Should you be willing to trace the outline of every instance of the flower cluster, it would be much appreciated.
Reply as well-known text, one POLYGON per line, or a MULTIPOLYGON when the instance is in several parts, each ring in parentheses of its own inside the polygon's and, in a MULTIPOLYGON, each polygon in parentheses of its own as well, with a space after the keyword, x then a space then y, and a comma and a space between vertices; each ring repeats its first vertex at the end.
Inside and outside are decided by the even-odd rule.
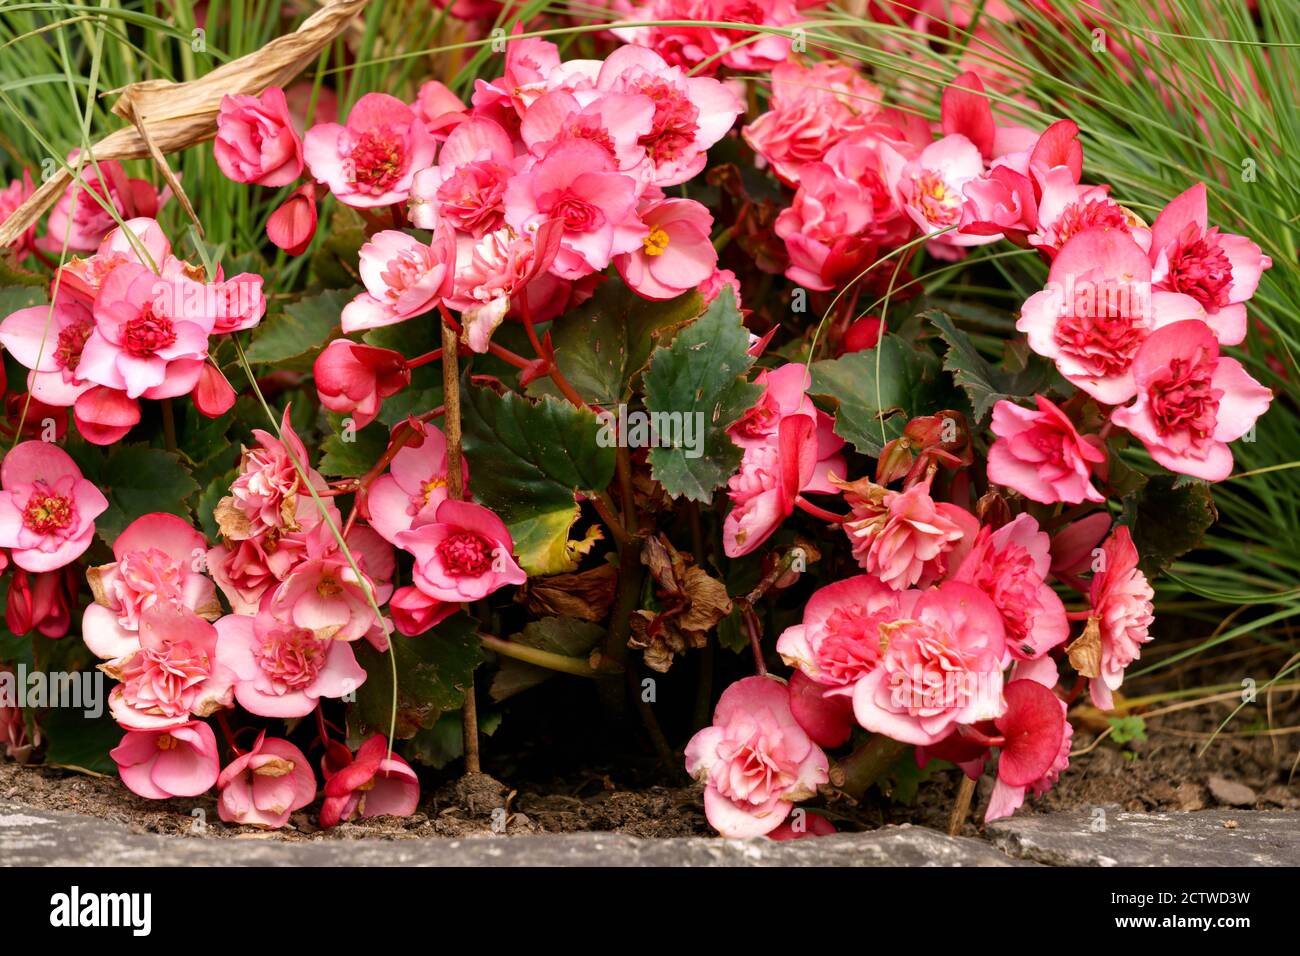
MULTIPOLYGON (((962 74, 943 94, 940 124, 934 129, 885 107, 879 89, 850 66, 785 62, 773 69, 769 110, 744 128, 744 137, 794 197, 776 219, 791 280, 817 291, 870 280, 871 269, 906 242, 923 239, 932 257, 950 261, 1001 238, 1037 252, 1049 265, 1047 285, 1024 303, 1016 327, 1083 397, 1061 404, 1037 393, 1033 409, 1003 398, 993 406, 986 480, 1015 493, 1009 500, 993 493, 971 508, 972 434, 960 411, 915 419, 880 452, 875 479, 848 480, 831 419, 811 402, 812 377, 802 364, 762 372, 763 397, 731 430, 745 455, 729 486, 726 554, 742 556, 767 540, 798 508, 842 528, 863 574, 827 584, 809 598, 801 622, 780 634, 776 651, 795 672, 787 687, 769 677, 736 683, 687 751, 687 768, 705 785, 708 819, 726 836, 774 833, 809 787, 804 735, 816 746, 837 748, 850 738, 853 726, 916 748, 918 762, 947 758, 977 779, 997 752, 997 783, 985 819, 1011 814, 1030 793, 1049 789, 1069 763, 1068 692, 1058 689, 1058 661, 1070 660, 1098 707, 1110 709, 1125 672, 1151 637, 1153 594, 1129 530, 1099 510, 1049 536, 1042 505, 1102 508, 1118 428, 1138 439, 1160 467, 1198 478, 1221 481, 1233 468, 1228 443, 1248 433, 1273 396, 1220 348, 1241 343, 1246 333, 1245 305, 1271 262, 1254 243, 1209 225, 1203 184, 1172 200, 1149 227, 1101 187, 1082 182, 1083 154, 1076 125, 1066 119, 1039 131, 998 124, 976 74, 962 74), (808 492, 840 493, 849 513, 836 513, 803 497, 808 492), (1067 613, 1060 589, 1080 590, 1088 607, 1067 613), (744 689, 755 680, 764 696, 748 704, 744 689), (1071 621, 1084 623, 1071 643, 1071 621)), ((844 349, 876 347, 878 322, 867 342, 844 349)))
MULTIPOLYGON (((262 277, 248 272, 226 278, 219 268, 214 275, 175 256, 168 238, 155 220, 139 216, 96 236, 92 256, 71 258, 54 274, 51 303, 19 310, 0 321, 0 341, 15 360, 30 370, 27 383, 31 400, 42 408, 71 409, 80 435, 96 445, 114 444, 141 421, 140 399, 167 399, 190 394, 201 413, 215 418, 230 409, 236 393, 211 357, 213 337, 250 329, 258 325, 266 310, 262 277)), ((80 235, 90 238, 89 225, 80 235)))
MULTIPOLYGON (((683 752, 711 823, 722 835, 779 839, 834 832, 794 808, 823 789, 858 787, 866 749, 995 779, 985 820, 1044 792, 1069 768, 1070 707, 1086 688, 1098 708, 1111 709, 1128 669, 1153 637, 1155 595, 1144 540, 1121 503, 1125 473, 1159 470, 1219 482, 1234 470, 1230 443, 1249 435, 1272 392, 1225 351, 1246 340, 1247 307, 1271 262, 1256 243, 1211 223, 1205 184, 1179 194, 1148 224, 1101 183, 1088 182, 1079 128, 1068 118, 1029 129, 994 113, 1008 88, 980 16, 952 13, 994 56, 938 91, 937 122, 887 92, 861 65, 804 54, 803 6, 790 0, 627 0, 619 24, 574 46, 600 56, 564 59, 558 46, 517 22, 502 57, 458 94, 437 79, 405 91, 365 91, 341 116, 329 85, 313 91, 305 123, 295 87, 224 97, 210 159, 264 209, 266 276, 184 260, 163 231, 168 195, 106 160, 82 168, 41 229, 33 224, 5 255, 49 269, 49 301, 0 316, 0 344, 26 370, 26 391, 6 396, 0 462, 0 570, 10 574, 4 621, 13 634, 79 638, 115 683, 107 703, 124 736, 110 754, 126 786, 147 799, 216 794, 222 821, 264 828, 282 826, 317 799, 323 827, 377 814, 412 814, 421 783, 396 743, 474 694, 474 668, 485 660, 507 678, 491 685, 494 700, 555 674, 617 680, 642 662, 656 671, 724 626, 744 627, 755 673, 723 692, 683 752), (908 268, 979 269, 982 248, 1005 242, 1045 279, 1002 326, 1013 340, 1001 366, 953 320, 923 310, 896 324, 890 300, 916 298, 908 268), (132 477, 106 467, 118 445, 169 463, 187 490, 158 503, 121 488, 132 477), (594 436, 611 418, 645 415, 649 451, 622 433, 616 451, 594 436), (391 738, 352 704, 379 685, 391 688, 391 738), (702 457, 671 438, 673 415, 698 418, 702 457), (335 235, 318 242, 318 199, 335 235), (460 651, 437 644, 469 622, 460 651), (795 300, 825 305, 819 324, 795 300)), ((19 760, 41 754, 40 732, 17 708, 0 702, 0 743, 19 760)), ((0 223, 36 194, 29 175, 0 190, 0 223)), ((450 9, 478 33, 500 5, 458 0, 450 9)), ((908 15, 915 30, 937 30, 938 3, 918 2, 908 15)))

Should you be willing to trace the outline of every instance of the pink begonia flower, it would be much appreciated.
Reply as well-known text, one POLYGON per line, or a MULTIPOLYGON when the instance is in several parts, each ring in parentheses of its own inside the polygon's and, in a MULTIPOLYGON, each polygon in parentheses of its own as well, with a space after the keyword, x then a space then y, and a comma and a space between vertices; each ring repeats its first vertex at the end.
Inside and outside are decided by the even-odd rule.
POLYGON ((390 599, 388 609, 396 631, 410 638, 423 634, 458 611, 463 606, 457 603, 441 601, 424 594, 417 586, 406 586, 396 590, 390 599))
POLYGON ((818 837, 834 835, 838 832, 831 821, 819 813, 807 812, 799 823, 788 820, 767 834, 768 838, 777 841, 783 841, 813 837, 818 837))
POLYGON ((452 293, 455 278, 456 244, 454 232, 443 224, 435 229, 428 245, 404 232, 387 230, 376 233, 361 248, 358 269, 367 291, 360 294, 343 308, 341 319, 342 330, 348 333, 395 324, 430 311, 452 293))
POLYGON ((1053 360, 1063 376, 1103 404, 1122 404, 1137 392, 1131 365, 1146 336, 1162 326, 1188 319, 1210 320, 1196 299, 1180 293, 1152 290, 1150 264, 1146 252, 1128 236, 1114 229, 1090 229, 1070 238, 1052 263, 1046 287, 1025 301, 1016 328, 1027 334, 1029 345, 1038 354, 1053 360))
POLYGON ((269 830, 285 826, 293 812, 311 803, 316 794, 316 778, 305 755, 290 742, 277 738, 267 738, 263 730, 248 752, 239 755, 221 771, 216 783, 219 791, 218 808, 220 819, 228 823, 247 825, 269 830))
POLYGON ((86 258, 70 257, 58 271, 58 289, 60 302, 65 293, 91 308, 104 282, 117 267, 124 264, 140 265, 166 278, 192 277, 193 269, 173 255, 171 245, 160 225, 152 218, 138 217, 127 221, 120 227, 115 227, 103 238, 94 254, 86 258))
POLYGON ((0 341, 17 362, 30 369, 28 385, 33 397, 55 406, 68 406, 73 404, 81 394, 92 388, 93 384, 80 378, 77 373, 84 346, 96 326, 89 308, 73 297, 61 295, 56 303, 19 309, 0 321, 0 341))
POLYGON ((461 312, 462 339, 472 350, 481 354, 488 351, 492 334, 505 318, 517 296, 520 300, 534 279, 547 273, 559 252, 564 226, 562 220, 547 220, 533 233, 518 234, 509 226, 488 234, 477 241, 462 236, 458 241, 458 264, 453 295, 447 300, 448 306, 461 312))
POLYGON ((617 172, 607 152, 591 141, 575 140, 560 144, 525 173, 519 174, 509 182, 505 193, 506 221, 519 235, 535 229, 550 218, 563 224, 563 235, 550 271, 561 279, 577 279, 606 268, 615 256, 640 248, 649 230, 635 214, 640 185, 632 178, 617 172))
POLYGON ((954 726, 998 717, 1004 711, 1002 666, 1005 644, 1001 614, 989 598, 979 590, 962 582, 948 581, 934 590, 901 592, 897 619, 877 625, 882 639, 881 657, 878 665, 853 686, 854 713, 861 727, 905 743, 924 745, 935 744, 950 734, 954 726))
POLYGON ((487 117, 471 116, 453 129, 442 148, 437 165, 419 171, 413 181, 410 200, 410 221, 420 228, 433 229, 442 223, 478 238, 501 227, 504 222, 504 196, 507 183, 517 170, 514 145, 509 135, 498 123, 487 117))
POLYGON ((1028 244, 1053 260, 1069 240, 1083 232, 1098 229, 1111 230, 1130 239, 1145 251, 1150 243, 1150 232, 1135 214, 1121 206, 1109 196, 1109 187, 1078 183, 1077 174, 1069 167, 1058 166, 1046 170, 1036 169, 1030 170, 1038 186, 1037 227, 1025 237, 1028 244))
POLYGON ((810 416, 798 414, 784 417, 779 422, 776 440, 745 449, 738 472, 728 481, 728 495, 733 505, 723 525, 724 551, 730 557, 738 557, 751 552, 770 536, 785 518, 793 513, 800 490, 813 481, 817 466, 818 443, 815 419, 810 416))
POLYGON ((1044 504, 1094 502, 1105 501, 1104 496, 1091 484, 1092 468, 1106 462, 1106 453, 1100 440, 1081 437, 1067 415, 1054 403, 1040 395, 1035 395, 1038 411, 1026 409, 1006 400, 998 400, 993 409, 991 429, 997 438, 989 449, 987 474, 990 481, 1010 488, 1030 499, 1044 504))
MULTIPOLYGON (((263 291, 264 277, 253 273, 241 273, 229 278, 199 286, 201 293, 195 293, 196 300, 212 316, 212 334, 226 334, 254 329, 266 314, 266 299, 263 291)), ((199 313, 188 313, 186 317, 196 317, 199 313)))
POLYGON ((601 65, 596 80, 597 89, 608 92, 645 95, 654 103, 655 111, 650 131, 639 138, 639 143, 645 149, 649 166, 648 182, 660 187, 682 184, 704 169, 707 151, 727 133, 744 109, 741 99, 728 87, 709 77, 690 77, 680 67, 670 66, 657 53, 640 46, 623 46, 609 55, 601 65))
POLYGON ((367 675, 357 662, 351 646, 344 641, 318 637, 309 629, 283 622, 266 613, 253 616, 227 615, 216 622, 217 640, 216 659, 234 673, 234 696, 242 708, 257 716, 289 718, 304 717, 315 709, 320 698, 344 698, 361 686, 367 675))
POLYGON ((790 59, 791 37, 775 32, 758 32, 741 27, 727 29, 690 24, 729 22, 779 27, 797 23, 800 17, 796 4, 787 0, 767 0, 759 4, 745 0, 649 0, 634 6, 628 18, 642 24, 663 24, 650 26, 620 27, 611 31, 623 41, 656 50, 670 65, 709 73, 721 66, 744 72, 766 72, 790 59))
POLYGON ((772 88, 768 111, 743 128, 743 136, 753 149, 769 163, 778 177, 789 185, 798 186, 803 165, 822 160, 834 145, 864 127, 881 111, 882 91, 849 65, 835 61, 822 61, 807 67, 794 60, 778 64, 771 70, 772 88))
POLYGON ((927 479, 900 493, 875 487, 868 498, 851 492, 845 496, 853 515, 843 526, 850 541, 854 557, 865 571, 878 576, 883 583, 896 590, 918 586, 925 587, 954 571, 972 546, 979 529, 979 521, 963 507, 945 502, 935 502, 930 494, 930 484, 927 479))
POLYGON ((1074 728, 1066 718, 1067 704, 1050 691, 1058 679, 1056 664, 1049 656, 1029 664, 1018 664, 1012 679, 1006 686, 1007 711, 994 726, 1008 740, 999 757, 998 774, 984 817, 985 823, 1010 816, 1022 805, 1028 791, 1038 796, 1050 789, 1068 766, 1074 728), (1016 738, 1023 742, 1017 746, 1016 738))
POLYGON ((775 648, 787 665, 794 667, 813 681, 839 695, 850 695, 855 684, 874 670, 880 662, 883 642, 878 627, 899 617, 899 594, 872 575, 863 574, 837 581, 816 591, 805 606, 801 623, 784 629, 775 648))
POLYGON ((282 622, 306 629, 322 640, 353 641, 365 637, 375 643, 384 643, 385 622, 376 618, 370 602, 381 605, 391 596, 395 557, 391 546, 369 527, 357 526, 348 531, 345 541, 364 577, 358 577, 347 557, 338 547, 328 526, 321 524, 307 539, 306 553, 285 578, 266 598, 259 613, 273 616, 282 622))
POLYGON ((384 399, 400 392, 410 383, 410 371, 404 358, 399 352, 367 345, 346 339, 337 339, 330 342, 316 359, 313 368, 313 377, 321 404, 332 411, 353 417, 356 428, 363 428, 375 419, 384 399))
POLYGON ((723 288, 731 288, 737 308, 743 312, 740 285, 738 278, 733 271, 726 269, 715 269, 714 272, 697 287, 705 305, 711 304, 723 288))
POLYGON ((43 572, 55 570, 79 558, 89 546, 94 535, 96 518, 108 508, 108 501, 95 485, 84 478, 72 458, 58 446, 40 441, 26 441, 15 446, 5 455, 0 467, 0 546, 8 549, 15 564, 28 572, 43 572))
MULTIPOLYGON (((742 26, 734 29, 716 29, 719 47, 722 52, 722 64, 732 70, 750 72, 769 71, 791 59, 792 38, 777 31, 753 31, 742 26)), ((711 0, 709 20, 761 26, 781 27, 797 24, 802 18, 798 7, 806 5, 789 0, 762 0, 756 3, 749 0, 711 0)))
POLYGON ((215 620, 221 612, 212 582, 200 572, 206 561, 206 542, 202 534, 176 515, 152 512, 135 520, 118 536, 113 545, 115 562, 88 569, 86 575, 95 599, 83 615, 82 637, 90 651, 105 660, 123 658, 139 649, 138 634, 143 613, 153 607, 185 608, 208 620, 215 620))
POLYGON ((710 15, 714 0, 646 0, 639 3, 621 5, 619 9, 625 11, 627 19, 640 24, 636 26, 616 26, 610 31, 624 43, 654 49, 671 65, 709 76, 722 65, 720 59, 713 59, 719 52, 719 32, 700 25, 719 18, 710 15))
POLYGON ((843 457, 838 454, 844 446, 844 440, 834 433, 834 418, 816 407, 806 392, 812 381, 806 366, 800 363, 787 363, 772 369, 764 369, 755 377, 755 383, 765 388, 757 403, 728 428, 728 434, 737 445, 748 448, 777 443, 779 436, 779 425, 785 418, 796 415, 813 418, 816 428, 816 462, 812 478, 800 489, 822 493, 836 493, 839 489, 828 479, 830 474, 843 475, 845 471, 843 457))
POLYGON ((88 442, 101 446, 113 444, 122 439, 140 420, 141 415, 138 401, 117 390, 97 385, 79 394, 73 406, 75 419, 78 431, 88 442))
POLYGON ((531 154, 540 159, 559 143, 577 139, 592 141, 606 150, 618 171, 629 172, 642 165, 647 155, 639 140, 651 132, 656 107, 650 98, 641 94, 606 93, 585 104, 569 91, 557 90, 540 96, 524 114, 520 130, 521 139, 531 154))
POLYGON ((4 615, 5 623, 11 633, 22 637, 33 630, 48 638, 57 639, 66 636, 71 620, 71 606, 75 605, 79 576, 74 568, 66 567, 58 571, 39 573, 30 573, 16 566, 11 575, 4 615))
MULTIPOLYGON (((237 541, 290 531, 311 530, 321 523, 321 516, 303 478, 319 491, 328 491, 328 484, 318 471, 309 467, 309 458, 305 447, 292 428, 290 410, 285 408, 280 431, 283 441, 261 429, 254 429, 252 433, 258 444, 255 448, 242 450, 239 475, 231 485, 231 495, 221 500, 214 511, 224 539, 237 541)), ((326 505, 336 516, 337 508, 326 498, 326 505)))
POLYGON ((984 173, 984 164, 979 148, 963 135, 954 132, 925 147, 915 159, 909 160, 892 149, 886 148, 887 179, 894 188, 897 202, 925 235, 944 231, 927 242, 927 249, 941 258, 956 259, 961 247, 983 245, 997 240, 997 235, 972 235, 950 230, 961 223, 965 185, 984 173))
POLYGON ((962 206, 959 233, 1010 239, 1020 245, 1028 244, 1028 235, 1036 229, 1038 224, 1038 209, 1033 184, 1029 177, 1006 165, 997 165, 986 174, 967 181, 963 188, 964 201, 962 206))
POLYGON ((1148 629, 1154 619, 1153 610, 1154 592, 1145 574, 1138 567, 1139 557, 1128 528, 1120 524, 1103 544, 1098 570, 1092 577, 1089 594, 1091 606, 1089 628, 1097 626, 1101 649, 1100 674, 1089 681, 1090 696, 1095 706, 1105 711, 1113 707, 1113 692, 1121 686, 1126 667, 1140 657, 1140 646, 1152 640, 1148 629))
POLYGON ((114 270, 102 285, 94 306, 95 330, 84 344, 76 373, 87 381, 125 392, 129 398, 167 398, 186 394, 194 388, 207 356, 208 338, 213 326, 213 315, 192 315, 183 309, 183 283, 165 280, 139 265, 126 263, 114 270))
POLYGON ((1237 344, 1244 340, 1247 328, 1245 302, 1254 295, 1263 272, 1272 266, 1271 258, 1263 254, 1257 244, 1243 236, 1220 233, 1217 227, 1208 227, 1206 187, 1200 182, 1170 202, 1157 217, 1151 228, 1152 281, 1155 288, 1189 295, 1200 303, 1211 317, 1222 344, 1237 344))
POLYGON ((989 596, 1002 614, 1008 651, 1013 657, 1023 660, 1036 659, 1069 638, 1069 626, 1064 605, 1059 597, 1046 582, 1051 564, 1051 540, 1031 515, 1022 514, 996 531, 982 527, 972 549, 950 579, 972 584, 989 596))
POLYGON ((848 740, 855 725, 851 698, 811 679, 800 670, 795 670, 789 681, 790 705, 794 718, 815 743, 824 748, 838 747, 848 740))
POLYGON ((706 281, 716 269, 717 253, 710 238, 713 220, 707 208, 690 199, 662 199, 648 204, 639 211, 639 217, 650 230, 638 250, 615 258, 615 265, 624 281, 643 299, 661 300, 674 298, 706 281))
POLYGON ((234 673, 217 659, 217 631, 211 624, 187 609, 167 604, 157 604, 141 612, 138 636, 139 648, 121 659, 100 665, 100 669, 120 682, 109 695, 109 707, 113 717, 123 728, 131 730, 165 729, 187 723, 191 716, 204 717, 233 704, 234 673))
POLYGON ((430 80, 421 84, 417 94, 417 99, 411 106, 433 136, 440 141, 444 141, 451 130, 467 116, 465 104, 442 81, 430 80))
POLYGON ((216 121, 217 133, 214 142, 214 155, 217 165, 226 177, 238 183, 252 183, 269 187, 280 187, 293 182, 301 173, 304 165, 302 141, 294 128, 284 92, 280 87, 269 87, 258 97, 246 95, 226 95, 222 97, 216 121))
MULTIPOLYGON (((368 523, 379 535, 392 544, 398 544, 398 534, 410 530, 415 524, 433 522, 438 506, 448 498, 446 440, 442 431, 432 424, 426 424, 422 444, 406 444, 394 455, 388 471, 373 481, 366 497, 365 506, 368 523)), ((468 463, 462 456, 462 487, 468 487, 469 476, 468 463)))
POLYGON ((197 383, 191 395, 197 410, 207 418, 218 418, 227 412, 234 406, 237 396, 229 381, 217 366, 210 361, 204 363, 197 383))
MULTIPOLYGON (((80 169, 81 182, 72 182, 51 210, 46 225, 46 234, 36 241, 36 247, 57 257, 63 251, 65 240, 69 251, 80 252, 95 250, 106 235, 116 227, 117 220, 87 192, 93 192, 107 205, 116 209, 119 219, 127 220, 139 217, 154 218, 169 194, 168 190, 158 193, 146 180, 129 178, 119 162, 111 159, 84 163, 80 169)), ((75 153, 69 157, 69 163, 76 166, 77 161, 75 153)))
POLYGON ((814 796, 818 786, 828 781, 828 761, 825 754, 800 727, 790 710, 789 691, 781 681, 761 675, 736 681, 720 696, 711 724, 694 735, 685 750, 687 772, 705 786, 704 805, 709 822, 722 836, 744 840, 770 833, 786 819, 796 802, 814 796))
POLYGON ((802 165, 800 183, 792 203, 777 216, 773 231, 785 242, 790 261, 785 273, 790 280, 811 289, 823 291, 833 288, 847 273, 856 274, 871 261, 860 262, 855 245, 862 245, 860 239, 875 222, 875 203, 872 194, 860 183, 842 176, 827 163, 815 162, 802 165))
POLYGON ((324 789, 325 798, 320 813, 320 825, 325 828, 355 819, 384 815, 407 816, 414 812, 419 803, 419 782, 415 773, 403 758, 388 751, 387 739, 377 733, 362 744, 353 760, 329 776, 324 789))
MULTIPOLYGON (((547 91, 549 78, 561 70, 561 60, 558 48, 553 42, 537 37, 512 37, 506 43, 504 75, 496 81, 476 80, 472 103, 476 114, 484 113, 507 120, 512 117, 515 124, 537 98, 547 91)), ((513 32, 523 32, 522 23, 517 23, 513 32)))
POLYGON ((439 504, 431 520, 423 519, 409 530, 395 534, 397 544, 415 556, 414 584, 423 594, 441 601, 462 602, 478 600, 504 586, 523 584, 528 577, 513 557, 513 540, 504 522, 491 511, 481 505, 448 499, 439 504))
POLYGON ((793 513, 797 497, 801 492, 836 493, 833 477, 844 474, 843 439, 834 434, 832 418, 814 406, 806 391, 810 381, 805 365, 790 362, 775 369, 761 371, 755 380, 765 388, 757 403, 728 429, 729 437, 745 450, 739 470, 728 485, 733 507, 724 522, 724 546, 731 557, 750 553, 769 537, 786 517, 793 513))
POLYGON ((268 240, 291 256, 301 255, 308 247, 315 235, 318 223, 318 215, 316 205, 316 187, 314 183, 306 183, 292 192, 267 220, 266 231, 268 240))
POLYGON ((304 140, 304 156, 312 175, 346 205, 362 208, 386 206, 407 201, 414 175, 432 163, 437 144, 423 122, 410 107, 397 98, 381 93, 367 93, 358 100, 349 113, 346 124, 320 123, 308 130, 304 140))
POLYGON ((1132 405, 1113 410, 1111 420, 1141 440, 1155 461, 1169 470, 1211 481, 1222 481, 1232 472, 1233 458, 1227 443, 1246 435, 1272 402, 1272 392, 1249 375, 1237 360, 1220 355, 1219 344, 1210 328, 1195 320, 1165 326, 1149 336, 1138 352, 1132 370, 1138 395, 1132 405))
POLYGON ((265 593, 286 578, 306 552, 308 532, 292 531, 281 533, 268 533, 261 536, 226 542, 209 550, 206 558, 209 571, 236 614, 249 615, 257 613, 265 593))
MULTIPOLYGON (((0 190, 0 224, 4 223, 35 190, 29 170, 24 169, 21 179, 12 180, 7 186, 0 190)), ((12 249, 20 262, 29 255, 34 247, 36 224, 34 223, 7 248, 12 249)))
POLYGON ((133 730, 126 733, 119 745, 110 752, 124 784, 134 793, 149 800, 199 796, 209 790, 218 780, 220 768, 217 743, 211 727, 200 721, 192 721, 182 725, 161 730, 133 730))

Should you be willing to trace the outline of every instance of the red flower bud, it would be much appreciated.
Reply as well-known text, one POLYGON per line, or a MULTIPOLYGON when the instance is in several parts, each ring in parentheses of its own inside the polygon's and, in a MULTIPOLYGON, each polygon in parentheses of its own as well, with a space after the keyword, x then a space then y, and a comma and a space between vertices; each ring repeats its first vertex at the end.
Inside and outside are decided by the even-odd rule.
POLYGON ((80 433, 88 441, 97 445, 108 445, 117 442, 129 432, 140 420, 139 403, 124 392, 97 385, 78 397, 74 406, 74 418, 80 433))
POLYGON ((383 399, 395 394, 410 383, 410 371, 403 356, 397 352, 354 342, 348 339, 336 339, 317 357, 314 367, 314 376, 320 401, 329 410, 354 416, 358 428, 366 426, 375 418, 383 399))
POLYGON ((200 373, 199 379, 191 395, 196 407, 205 417, 216 418, 230 410, 236 400, 236 393, 222 372, 213 364, 205 362, 200 373))
POLYGON ((313 239, 317 226, 317 213, 315 201, 315 184, 309 182, 295 190, 269 218, 266 227, 268 237, 273 244, 293 256, 301 255, 313 239))
POLYGON ((10 585, 5 613, 5 624, 11 632, 21 636, 35 629, 48 638, 62 638, 67 634, 71 618, 69 594, 75 586, 75 579, 68 569, 33 574, 15 566, 10 585))

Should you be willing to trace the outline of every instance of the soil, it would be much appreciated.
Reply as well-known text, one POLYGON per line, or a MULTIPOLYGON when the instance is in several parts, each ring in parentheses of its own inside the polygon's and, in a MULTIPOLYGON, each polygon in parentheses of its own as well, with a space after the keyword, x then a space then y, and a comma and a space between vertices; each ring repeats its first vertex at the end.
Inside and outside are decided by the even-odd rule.
MULTIPOLYGON (((219 823, 214 798, 149 801, 131 794, 116 778, 0 761, 0 796, 40 808, 70 811, 112 819, 140 832, 213 837, 278 839, 462 837, 505 833, 611 831, 651 838, 709 834, 698 785, 663 785, 666 775, 652 764, 613 766, 552 779, 531 779, 512 788, 486 774, 455 778, 453 766, 442 772, 447 781, 427 796, 418 813, 408 818, 376 818, 321 831, 315 824, 315 806, 296 814, 285 829, 272 834, 219 823)), ((1220 736, 1200 755, 1206 737, 1228 713, 1228 705, 1216 703, 1150 720, 1145 741, 1135 740, 1121 746, 1107 738, 1094 747, 1095 735, 1077 729, 1072 764, 1052 791, 1027 803, 1021 814, 1117 805, 1129 811, 1187 811, 1213 807, 1300 810, 1300 778, 1288 783, 1296 737, 1284 735, 1220 736)), ((949 768, 923 780, 912 803, 895 802, 875 790, 859 803, 837 794, 826 801, 823 809, 842 830, 870 829, 889 823, 911 823, 945 830, 959 779, 958 771, 949 768)), ((992 782, 982 780, 966 835, 978 835, 978 817, 992 782)), ((1275 726, 1283 714, 1299 709, 1294 701, 1274 713, 1275 726)), ((524 763, 501 761, 518 770, 524 763)))

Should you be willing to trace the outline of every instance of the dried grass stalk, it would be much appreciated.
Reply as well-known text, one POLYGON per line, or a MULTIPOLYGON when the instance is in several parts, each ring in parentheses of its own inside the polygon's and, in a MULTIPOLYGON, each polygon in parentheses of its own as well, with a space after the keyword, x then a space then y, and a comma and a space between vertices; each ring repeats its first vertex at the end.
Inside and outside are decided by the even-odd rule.
MULTIPOLYGON (((188 214, 194 219, 193 208, 164 156, 212 138, 216 131, 216 118, 222 97, 228 94, 258 95, 270 86, 284 86, 305 69, 333 39, 343 32, 370 0, 332 0, 306 20, 295 32, 276 38, 257 51, 223 65, 194 81, 179 83, 157 79, 128 85, 111 109, 133 125, 116 131, 93 144, 90 150, 96 160, 125 160, 152 157, 188 214)), ((0 225, 0 248, 11 244, 51 206, 73 180, 73 173, 62 167, 0 225)))

